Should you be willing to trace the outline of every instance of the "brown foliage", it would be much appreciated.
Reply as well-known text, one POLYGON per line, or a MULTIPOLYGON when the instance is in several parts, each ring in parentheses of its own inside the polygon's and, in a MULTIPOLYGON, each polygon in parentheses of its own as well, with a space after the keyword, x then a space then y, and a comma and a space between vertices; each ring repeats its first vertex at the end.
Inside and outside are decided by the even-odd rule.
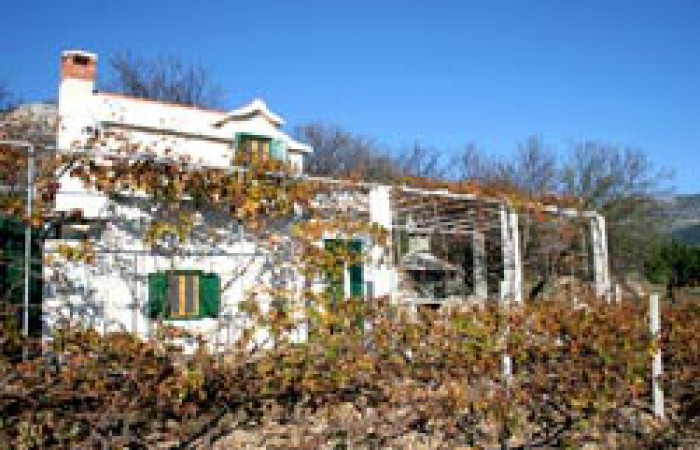
MULTIPOLYGON (((170 443, 175 447, 208 442, 233 429, 271 430, 279 446, 315 448, 331 443, 359 446, 389 446, 410 433, 440 437, 446 446, 510 444, 514 446, 578 446, 591 442, 639 445, 655 443, 657 438, 672 439, 697 414, 698 340, 694 331, 700 312, 694 303, 666 305, 662 342, 667 361, 670 423, 643 426, 649 415, 648 370, 650 350, 656 345, 648 336, 644 306, 631 304, 537 302, 507 309, 490 306, 420 313, 417 317, 383 299, 339 301, 328 294, 305 289, 299 298, 281 289, 264 292, 277 300, 274 308, 262 308, 254 293, 242 306, 250 321, 236 345, 224 354, 210 354, 204 345, 189 356, 173 345, 181 336, 156 322, 157 337, 145 343, 128 334, 99 334, 91 330, 67 327, 57 332, 40 353, 22 362, 17 353, 25 344, 10 325, 0 328, 0 440, 20 448, 119 446, 142 447, 170 443), (502 358, 505 353, 513 357, 515 371, 511 378, 502 377, 502 358), (303 324, 310 331, 305 343, 293 340, 293 331, 303 324), (263 346, 253 338, 261 329, 271 336, 263 346)), ((126 144, 123 154, 97 163, 93 155, 59 155, 45 167, 71 167, 72 174, 110 197, 130 192, 146 193, 163 213, 146 236, 154 243, 173 232, 183 241, 191 235, 191 215, 181 207, 188 202, 191 211, 212 208, 244 223, 273 253, 287 244, 268 227, 276 218, 293 221, 298 206, 306 216, 292 225, 293 265, 309 279, 326 275, 336 266, 358 262, 350 251, 329 254, 317 245, 324 235, 360 235, 381 246, 387 232, 348 212, 329 213, 315 206, 315 196, 342 193, 351 186, 302 183, 271 161, 236 160, 236 171, 196 168, 186 160, 159 156, 132 158, 139 149, 126 144)), ((414 179, 416 185, 489 195, 489 191, 469 183, 451 184, 414 179)), ((528 197, 514 190, 499 194, 522 206, 528 197)), ((53 219, 50 198, 38 207, 41 219, 53 219)), ((9 156, 3 151, 0 161, 11 175, 9 156)), ((16 215, 20 212, 6 207, 3 212, 16 215)))
MULTIPOLYGON (((489 308, 454 310, 412 317, 380 300, 368 303, 346 302, 330 314, 310 315, 313 331, 305 344, 278 339, 273 347, 251 353, 245 342, 224 355, 211 355, 203 348, 187 357, 161 337, 144 343, 127 334, 100 335, 90 330, 66 329, 45 347, 45 354, 20 363, 7 346, 0 360, 0 406, 3 418, 0 437, 18 447, 34 448, 101 445, 142 447, 170 441, 174 446, 205 442, 234 429, 268 433, 257 437, 258 442, 310 448, 341 441, 350 446, 389 445, 406 435, 439 436, 446 445, 489 445, 505 439, 512 445, 579 446, 586 442, 648 446, 663 438, 668 446, 697 414, 700 372, 698 342, 693 326, 700 318, 700 310, 695 303, 669 304, 664 309, 663 349, 670 420, 666 424, 650 421, 649 370, 651 340, 646 331, 645 308, 634 304, 605 304, 594 302, 573 307, 567 303, 543 302, 508 311, 489 308), (507 382, 501 377, 501 357, 506 350, 516 363, 513 377, 507 382), (358 327, 357 317, 364 321, 364 327, 358 327), (510 325, 507 336, 503 332, 506 323, 510 325)), ((283 316, 268 316, 263 326, 286 327, 283 316)), ((14 339, 12 331, 2 328, 2 342, 14 339)))

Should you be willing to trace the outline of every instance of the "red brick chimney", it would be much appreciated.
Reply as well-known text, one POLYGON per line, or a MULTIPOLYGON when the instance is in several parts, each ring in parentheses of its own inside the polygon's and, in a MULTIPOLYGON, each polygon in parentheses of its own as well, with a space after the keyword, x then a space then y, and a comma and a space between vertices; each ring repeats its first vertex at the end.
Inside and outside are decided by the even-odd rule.
POLYGON ((78 79, 92 82, 94 83, 96 75, 96 69, 97 57, 95 54, 83 51, 75 50, 63 51, 61 59, 61 80, 69 79, 78 79))

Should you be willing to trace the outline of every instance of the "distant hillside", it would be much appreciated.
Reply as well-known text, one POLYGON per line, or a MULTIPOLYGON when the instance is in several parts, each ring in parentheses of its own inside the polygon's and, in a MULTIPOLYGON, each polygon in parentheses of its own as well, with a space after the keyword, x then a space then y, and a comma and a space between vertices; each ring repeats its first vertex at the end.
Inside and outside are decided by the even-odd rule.
POLYGON ((690 195, 679 195, 674 197, 666 203, 665 214, 668 217, 670 225, 668 231, 673 238, 686 243, 700 245, 700 194, 694 194, 690 195))
POLYGON ((0 139, 23 140, 29 137, 33 142, 51 146, 55 145, 56 141, 56 133, 58 126, 58 108, 56 104, 48 103, 28 103, 20 105, 9 111, 0 113, 0 139))

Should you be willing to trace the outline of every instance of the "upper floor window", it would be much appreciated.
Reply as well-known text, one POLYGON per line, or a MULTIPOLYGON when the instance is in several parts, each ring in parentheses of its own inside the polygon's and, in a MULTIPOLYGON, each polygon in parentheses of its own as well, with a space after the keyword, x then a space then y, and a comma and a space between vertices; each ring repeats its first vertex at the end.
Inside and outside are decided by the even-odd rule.
POLYGON ((238 139, 237 152, 242 152, 246 155, 248 155, 255 160, 259 161, 263 161, 268 159, 270 155, 270 143, 271 139, 258 136, 248 135, 241 135, 238 139))
POLYGON ((280 161, 287 161, 287 156, 286 145, 282 140, 274 139, 268 137, 250 134, 241 133, 236 135, 235 144, 235 148, 236 154, 245 159, 250 159, 251 161, 258 162, 266 161, 270 159, 280 161))

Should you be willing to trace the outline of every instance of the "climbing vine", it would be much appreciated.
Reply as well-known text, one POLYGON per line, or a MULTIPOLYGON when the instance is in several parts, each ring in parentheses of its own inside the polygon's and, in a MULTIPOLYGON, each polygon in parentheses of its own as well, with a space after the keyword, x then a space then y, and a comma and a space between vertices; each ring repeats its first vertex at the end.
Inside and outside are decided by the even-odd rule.
MULTIPOLYGON (((648 334, 645 307, 634 302, 608 303, 586 296, 562 301, 544 300, 504 309, 494 305, 466 306, 411 312, 384 297, 342 300, 330 290, 307 284, 301 287, 264 287, 250 293, 240 306, 247 319, 233 346, 215 354, 202 339, 191 354, 176 345, 181 332, 163 323, 148 341, 126 333, 100 333, 80 323, 60 326, 40 350, 27 351, 28 343, 16 327, 16 308, 4 307, 0 335, 0 441, 17 448, 116 447, 212 447, 276 446, 285 448, 427 446, 579 447, 592 442, 604 446, 676 445, 697 427, 700 344, 695 329, 700 320, 697 302, 685 301, 664 305, 662 345, 667 366, 669 421, 657 422, 649 412, 649 361, 655 346, 648 334), (513 375, 503 376, 503 355, 513 358, 513 375), (307 338, 297 338, 303 327, 307 338)), ((60 170, 113 200, 144 196, 153 215, 143 237, 149 246, 167 245, 168 235, 185 244, 198 230, 201 212, 214 212, 241 225, 271 257, 275 266, 287 265, 308 280, 336 277, 338 268, 357 264, 370 256, 339 245, 331 251, 318 243, 328 237, 360 237, 380 249, 388 244, 388 232, 349 209, 329 213, 318 199, 344 195, 353 183, 331 185, 302 179, 278 162, 236 156, 230 168, 203 168, 184 158, 165 157, 126 143, 120 152, 58 154, 41 163, 37 186, 40 193, 35 217, 23 217, 21 196, 11 192, 3 197, 2 212, 40 225, 67 218, 52 210, 60 170)), ((91 243, 86 240, 77 247, 65 248, 58 255, 66 260, 90 263, 91 243)), ((22 156, 3 146, 0 161, 3 182, 11 183, 18 169, 9 162, 22 156)), ((455 188, 475 193, 473 185, 455 188)))

